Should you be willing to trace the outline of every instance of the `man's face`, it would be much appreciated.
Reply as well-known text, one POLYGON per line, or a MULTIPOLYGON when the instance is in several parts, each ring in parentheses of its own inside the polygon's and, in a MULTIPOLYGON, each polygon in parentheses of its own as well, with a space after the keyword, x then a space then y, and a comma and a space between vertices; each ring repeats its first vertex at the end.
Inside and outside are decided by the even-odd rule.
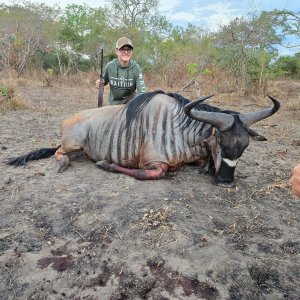
POLYGON ((130 46, 124 45, 124 46, 120 48, 115 50, 117 56, 120 62, 126 63, 130 60, 132 56, 133 50, 130 46))

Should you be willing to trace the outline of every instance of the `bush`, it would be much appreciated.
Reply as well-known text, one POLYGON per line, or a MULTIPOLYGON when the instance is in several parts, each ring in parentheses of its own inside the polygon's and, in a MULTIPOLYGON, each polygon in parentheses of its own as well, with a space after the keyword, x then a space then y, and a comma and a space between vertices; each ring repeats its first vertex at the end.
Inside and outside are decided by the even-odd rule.
POLYGON ((300 79, 300 52, 298 53, 297 53, 293 56, 285 56, 279 57, 279 59, 271 66, 272 68, 273 73, 277 75, 277 79, 279 77, 288 77, 296 79, 300 79))
POLYGON ((18 110, 24 108, 25 106, 23 102, 15 96, 15 91, 13 88, 6 86, 2 85, 2 87, 0 84, 0 111, 1 113, 12 110, 18 110))
POLYGON ((10 87, 4 86, 0 86, 0 92, 1 98, 8 99, 9 99, 13 98, 14 94, 14 89, 10 87))

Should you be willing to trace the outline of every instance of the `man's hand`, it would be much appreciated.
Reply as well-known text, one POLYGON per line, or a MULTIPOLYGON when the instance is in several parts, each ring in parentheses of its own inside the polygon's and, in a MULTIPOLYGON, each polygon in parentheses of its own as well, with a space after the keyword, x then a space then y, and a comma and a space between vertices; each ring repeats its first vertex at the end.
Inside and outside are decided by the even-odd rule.
POLYGON ((291 178, 292 190, 295 195, 299 197, 300 197, 300 164, 294 168, 293 174, 291 178))
POLYGON ((104 80, 103 79, 99 80, 101 79, 97 79, 95 84, 97 89, 99 89, 99 86, 101 82, 104 84, 104 80))

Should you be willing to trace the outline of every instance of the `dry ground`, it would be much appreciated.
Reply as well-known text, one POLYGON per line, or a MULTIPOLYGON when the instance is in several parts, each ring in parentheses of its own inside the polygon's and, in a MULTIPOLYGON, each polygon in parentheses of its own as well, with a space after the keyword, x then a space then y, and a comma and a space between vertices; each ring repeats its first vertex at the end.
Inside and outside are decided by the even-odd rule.
MULTIPOLYGON (((26 103, 27 109, 7 112, 1 115, 0 157, 1 161, 0 198, 0 299, 278 299, 299 299, 300 291, 300 201, 290 193, 289 180, 292 168, 299 161, 300 133, 299 112, 288 109, 291 99, 282 99, 283 106, 279 113, 255 125, 255 129, 269 139, 265 142, 252 141, 240 160, 236 170, 237 187, 230 189, 216 187, 209 176, 199 173, 196 167, 186 166, 158 181, 138 181, 125 175, 109 173, 98 169, 83 154, 75 157, 70 168, 64 174, 56 174, 56 162, 53 158, 32 162, 25 167, 13 168, 2 163, 6 158, 26 153, 37 148, 59 145, 60 141, 59 125, 62 120, 78 111, 96 106, 96 92, 92 86, 78 88, 66 86, 47 88, 35 82, 15 86, 19 97, 26 103)), ((271 103, 264 98, 258 102, 250 97, 240 102, 231 95, 217 95, 208 103, 242 111, 260 109, 271 103)), ((279 96, 286 87, 285 82, 274 87, 273 96, 279 96)), ((295 101, 299 101, 300 84, 296 83, 295 101)))

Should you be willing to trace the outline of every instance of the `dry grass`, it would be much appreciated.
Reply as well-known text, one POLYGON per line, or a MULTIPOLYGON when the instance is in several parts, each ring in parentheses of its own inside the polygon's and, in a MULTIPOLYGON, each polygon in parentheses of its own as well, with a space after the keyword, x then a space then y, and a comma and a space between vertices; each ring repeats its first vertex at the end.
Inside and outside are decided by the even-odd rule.
POLYGON ((268 84, 267 91, 270 92, 272 91, 272 94, 274 94, 280 98, 284 99, 284 98, 288 100, 288 99, 297 98, 299 97, 300 87, 300 80, 282 79, 281 80, 271 81, 268 84))
MULTIPOLYGON (((213 100, 216 105, 220 101, 224 106, 234 103, 245 106, 252 105, 266 104, 266 95, 269 94, 276 97, 281 100, 282 108, 292 114, 299 114, 300 106, 300 81, 285 79, 268 82, 265 92, 265 94, 253 94, 245 95, 244 91, 237 91, 237 83, 235 79, 222 73, 216 69, 211 74, 201 75, 195 79, 196 83, 181 91, 180 94, 190 99, 195 99, 204 95, 215 94, 213 100)), ((96 80, 100 76, 95 72, 73 74, 66 76, 51 75, 51 79, 46 71, 35 70, 25 74, 19 78, 12 74, 9 76, 2 76, 0 84, 10 87, 16 91, 20 87, 31 85, 46 87, 55 87, 59 88, 68 87, 82 87, 93 88, 96 80)), ((145 73, 145 81, 149 91, 160 89, 169 92, 177 92, 190 81, 186 81, 182 78, 181 82, 176 82, 176 86, 171 87, 166 85, 166 80, 162 78, 151 77, 145 73)), ((10 99, 0 99, 0 111, 15 110, 24 108, 24 102, 15 95, 10 99)))
POLYGON ((12 97, 13 98, 3 97, 1 94, 0 96, 0 113, 4 113, 8 111, 16 110, 20 110, 26 108, 26 106, 24 102, 16 96, 12 97))
POLYGON ((17 78, 16 76, 10 76, 3 80, 2 82, 12 86, 24 86, 30 83, 41 86, 46 87, 59 87, 66 86, 75 87, 88 86, 95 85, 95 81, 99 78, 99 74, 95 72, 90 72, 86 73, 80 72, 78 74, 74 74, 59 76, 61 75, 50 74, 46 71, 40 70, 32 70, 23 74, 22 77, 17 78))
POLYGON ((95 81, 99 78, 99 74, 97 74, 93 72, 85 73, 81 72, 77 74, 71 74, 67 76, 63 76, 55 77, 54 80, 55 84, 59 85, 60 86, 64 85, 69 86, 78 86, 76 87, 85 86, 89 87, 87 86, 95 85, 95 81))
POLYGON ((300 93, 297 98, 293 98, 288 101, 287 102, 285 107, 287 108, 285 109, 291 112, 295 113, 299 115, 300 113, 300 93))
POLYGON ((0 113, 3 113, 7 111, 15 110, 19 110, 25 108, 25 105, 23 101, 16 95, 14 87, 10 85, 4 84, 0 82, 0 113))
POLYGON ((289 112, 294 115, 294 114, 299 116, 300 110, 300 81, 284 79, 283 80, 279 80, 271 82, 268 85, 268 94, 270 94, 276 97, 281 100, 282 108, 283 109, 289 112))

